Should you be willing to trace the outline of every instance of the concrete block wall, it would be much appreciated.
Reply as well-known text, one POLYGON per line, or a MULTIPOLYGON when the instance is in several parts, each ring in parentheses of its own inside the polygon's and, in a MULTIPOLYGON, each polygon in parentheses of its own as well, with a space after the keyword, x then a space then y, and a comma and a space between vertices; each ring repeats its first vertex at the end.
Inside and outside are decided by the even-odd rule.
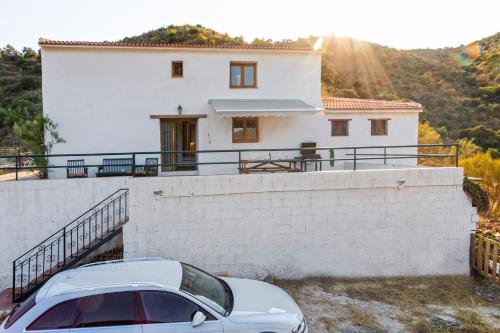
POLYGON ((130 221, 124 228, 125 257, 160 256, 186 261, 214 273, 227 272, 232 276, 261 277, 268 275, 293 278, 314 275, 359 276, 375 276, 433 274, 466 274, 468 270, 468 244, 469 230, 474 228, 475 212, 462 189, 462 169, 448 168, 335 171, 316 173, 135 178, 124 177, 0 182, 0 288, 10 287, 13 260, 119 188, 130 188, 129 205, 130 221))
POLYGON ((20 255, 24 253, 115 191, 120 188, 127 188, 128 177, 113 177, 110 178, 74 179, 15 181, 0 182, 0 288, 11 287, 12 261, 20 255))
POLYGON ((194 264, 211 272, 227 272, 232 276, 261 277, 269 275, 287 278, 321 275, 356 277, 447 274, 468 274, 469 230, 473 229, 477 216, 462 188, 463 169, 449 168, 412 168, 395 170, 334 171, 318 173, 183 177, 138 179, 129 179, 131 221, 124 228, 125 257, 159 256, 172 258, 194 264))

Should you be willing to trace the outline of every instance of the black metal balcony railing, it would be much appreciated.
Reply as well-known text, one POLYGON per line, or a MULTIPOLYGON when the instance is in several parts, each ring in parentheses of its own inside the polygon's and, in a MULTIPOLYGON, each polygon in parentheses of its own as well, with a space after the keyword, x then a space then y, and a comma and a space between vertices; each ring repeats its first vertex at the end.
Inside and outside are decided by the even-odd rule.
POLYGON ((57 273, 73 266, 90 253, 115 236, 129 219, 128 210, 128 189, 120 189, 109 196, 40 243, 13 261, 13 302, 20 302, 35 291, 52 276, 57 273))
MULTIPOLYGON (((171 161, 165 157, 187 153, 187 151, 152 151, 130 152, 88 153, 72 153, 39 155, 41 154, 19 153, 12 155, 0 155, 0 159, 13 161, 12 165, 0 165, 0 171, 15 171, 17 181, 19 171, 24 170, 59 169, 69 167, 65 165, 50 164, 50 159, 60 158, 93 157, 127 157, 132 163, 115 164, 114 166, 131 167, 131 175, 135 176, 137 168, 152 167, 195 167, 203 165, 236 165, 241 174, 244 155, 250 153, 268 153, 270 158, 274 162, 297 162, 297 158, 271 158, 274 153, 297 152, 307 150, 316 151, 345 152, 344 157, 335 157, 315 159, 301 159, 302 163, 314 162, 318 163, 327 162, 331 164, 340 161, 353 163, 353 170, 356 170, 359 163, 365 161, 381 161, 385 164, 392 160, 405 159, 424 159, 428 160, 435 159, 450 159, 450 164, 458 167, 459 155, 459 144, 421 144, 417 145, 367 146, 332 147, 297 148, 273 148, 251 149, 217 150, 204 150, 188 151, 196 157, 193 161, 178 163, 173 162, 167 163, 162 162, 148 165, 135 163, 139 156, 161 156, 163 161, 171 161), (221 154, 219 153, 229 154, 224 160, 218 160, 203 162, 198 162, 198 156, 206 154, 221 154), (22 163, 36 158, 42 158, 49 159, 49 164, 41 166, 35 166, 31 163, 22 163), (426 152, 413 154, 394 151, 409 148, 415 148, 426 152), (449 150, 445 153, 431 153, 434 147, 449 150)), ((103 166, 100 164, 84 164, 88 168, 97 168, 103 166)))

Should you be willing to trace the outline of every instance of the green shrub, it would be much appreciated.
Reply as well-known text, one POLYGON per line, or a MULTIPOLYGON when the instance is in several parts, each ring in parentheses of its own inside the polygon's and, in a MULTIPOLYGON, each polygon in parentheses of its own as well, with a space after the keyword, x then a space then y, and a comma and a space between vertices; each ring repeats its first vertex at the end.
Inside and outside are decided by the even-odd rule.
POLYGON ((463 189, 470 197, 472 201, 472 205, 477 208, 479 213, 486 212, 489 208, 489 201, 487 193, 476 183, 472 181, 466 177, 463 183, 463 189))
POLYGON ((485 95, 489 97, 492 97, 496 95, 500 92, 500 90, 498 87, 492 86, 488 86, 484 87, 479 87, 479 89, 480 93, 485 95))
POLYGON ((339 89, 341 90, 336 90, 334 93, 334 95, 338 97, 353 98, 359 98, 359 96, 356 90, 354 89, 339 89))
POLYGON ((41 83, 40 78, 33 76, 29 75, 31 76, 23 76, 18 79, 18 85, 20 89, 25 90, 34 90, 40 87, 41 83))

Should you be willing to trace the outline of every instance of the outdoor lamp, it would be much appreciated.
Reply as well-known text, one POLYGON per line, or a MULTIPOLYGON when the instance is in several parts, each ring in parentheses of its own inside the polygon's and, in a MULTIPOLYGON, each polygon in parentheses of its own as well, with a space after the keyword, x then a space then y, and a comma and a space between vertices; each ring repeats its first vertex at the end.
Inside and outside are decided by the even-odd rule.
POLYGON ((182 110, 183 110, 182 106, 179 104, 177 109, 178 111, 179 116, 181 113, 182 115, 182 110))

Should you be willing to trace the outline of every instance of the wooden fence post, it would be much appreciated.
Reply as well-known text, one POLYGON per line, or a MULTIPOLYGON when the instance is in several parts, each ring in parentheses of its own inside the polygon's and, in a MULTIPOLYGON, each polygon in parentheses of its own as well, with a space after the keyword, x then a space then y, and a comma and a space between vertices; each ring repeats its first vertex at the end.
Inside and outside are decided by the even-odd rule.
POLYGON ((491 243, 489 239, 485 238, 484 239, 485 249, 483 261, 483 270, 486 278, 490 277, 489 276, 490 258, 491 243))
POLYGON ((500 284, 500 280, 498 280, 497 268, 499 261, 499 256, 498 252, 499 250, 499 246, 498 242, 494 242, 493 249, 492 262, 493 260, 492 272, 491 276, 492 282, 497 283, 495 284, 500 284))
POLYGON ((482 275, 482 252, 482 237, 478 237, 477 239, 476 258, 476 269, 478 273, 482 275))
POLYGON ((471 255, 470 262, 471 269, 475 271, 477 274, 481 275, 496 285, 500 285, 500 272, 498 272, 498 266, 500 262, 500 257, 499 253, 500 249, 500 242, 496 240, 474 234, 471 234, 470 247, 470 251, 471 255))

